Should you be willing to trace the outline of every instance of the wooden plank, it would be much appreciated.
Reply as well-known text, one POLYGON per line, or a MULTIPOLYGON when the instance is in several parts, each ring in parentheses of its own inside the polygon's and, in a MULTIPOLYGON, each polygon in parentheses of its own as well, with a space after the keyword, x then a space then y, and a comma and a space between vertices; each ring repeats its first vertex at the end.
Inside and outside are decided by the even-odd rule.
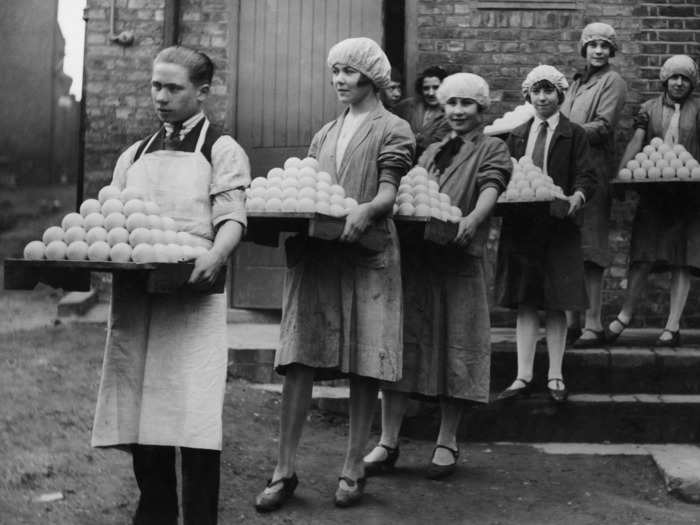
POLYGON ((256 125, 260 127, 260 140, 255 142, 255 147, 270 147, 274 145, 275 129, 275 112, 279 110, 280 100, 283 96, 276 84, 276 73, 278 65, 276 48, 278 36, 277 27, 278 0, 270 0, 266 2, 256 2, 256 25, 255 44, 256 48, 262 51, 260 58, 252 67, 257 70, 256 77, 256 82, 253 87, 256 92, 256 125), (268 10, 263 4, 268 3, 268 10))
POLYGON ((395 216, 394 219, 401 241, 413 244, 421 242, 430 242, 435 244, 444 245, 448 244, 453 241, 456 236, 458 229, 458 224, 446 221, 439 220, 431 217, 395 216))
POLYGON ((405 33, 404 64, 406 96, 413 96, 412 89, 418 75, 417 68, 418 44, 418 29, 417 25, 418 13, 418 0, 405 0, 405 33))
POLYGON ((236 130, 236 139, 246 151, 250 151, 259 140, 260 127, 256 120, 255 108, 257 108, 256 93, 260 89, 255 89, 256 73, 253 66, 258 63, 260 50, 256 49, 255 42, 256 21, 255 16, 255 2, 251 0, 241 0, 240 9, 240 37, 235 39, 238 44, 240 59, 236 57, 239 74, 236 85, 236 89, 232 91, 235 95, 235 101, 230 104, 238 109, 234 114, 236 119, 234 126, 236 130))
POLYGON ((221 271, 212 287, 204 286, 188 286, 187 282, 194 267, 193 262, 171 263, 119 263, 108 261, 73 261, 63 260, 59 261, 47 260, 35 261, 20 259, 5 259, 4 264, 4 289, 21 290, 33 289, 37 283, 41 282, 53 287, 71 291, 89 291, 91 282, 90 275, 92 271, 112 273, 127 272, 135 279, 144 278, 147 291, 151 293, 173 293, 184 286, 200 293, 221 293, 225 290, 226 274, 225 268, 221 271))
POLYGON ((668 178, 666 179, 636 179, 630 180, 612 179, 611 184, 618 188, 636 190, 642 188, 647 188, 651 189, 661 185, 696 184, 700 183, 700 179, 690 179, 668 178))
POLYGON ((316 83, 313 73, 313 52, 314 30, 313 23, 314 17, 313 8, 314 0, 299 0, 300 22, 300 32, 299 80, 300 89, 297 119, 298 123, 296 144, 308 148, 313 134, 316 130, 312 128, 312 114, 315 109, 313 102, 313 88, 316 83))
POLYGON ((325 0, 313 0, 312 57, 312 84, 311 133, 311 137, 332 117, 328 118, 325 110, 327 97, 332 96, 332 89, 330 85, 330 74, 326 63, 327 53, 325 29, 326 5, 325 0))
MULTIPOLYGON (((339 11, 339 0, 328 0, 325 5, 326 9, 325 16, 325 32, 325 45, 326 55, 331 47, 340 40, 339 33, 338 15, 339 11)), ((324 121, 326 122, 336 117, 338 105, 337 97, 333 89, 324 99, 324 114, 326 117, 324 121)), ((330 78, 330 73, 327 77, 330 78)))
MULTIPOLYGON (((227 11, 230 29, 226 44, 227 46, 226 50, 228 59, 227 66, 227 79, 228 93, 237 94, 242 87, 239 83, 239 54, 242 42, 232 36, 239 34, 241 30, 240 26, 241 0, 229 0, 227 11)), ((240 100, 236 95, 228 97, 226 109, 225 126, 241 144, 239 134, 237 113, 240 100)))
POLYGON ((301 76, 308 76, 307 72, 300 67, 301 59, 301 41, 302 37, 301 28, 302 24, 301 13, 301 0, 287 0, 286 4, 287 8, 285 15, 285 24, 288 29, 286 46, 288 55, 283 74, 287 77, 287 106, 284 112, 279 115, 284 117, 284 121, 279 123, 280 127, 285 127, 285 138, 283 143, 278 145, 301 145, 299 134, 299 124, 301 108, 300 100, 302 96, 301 89, 301 76))
POLYGON ((264 126, 272 126, 272 133, 273 139, 271 143, 266 142, 265 146, 279 147, 288 145, 286 123, 288 112, 299 102, 290 100, 288 90, 290 73, 297 64, 290 63, 290 55, 288 47, 288 37, 290 30, 288 22, 289 6, 287 0, 277 0, 275 3, 277 7, 274 12, 274 17, 276 28, 275 34, 276 38, 275 47, 276 65, 270 73, 274 78, 274 92, 265 97, 265 101, 274 100, 275 110, 270 119, 265 119, 264 126))

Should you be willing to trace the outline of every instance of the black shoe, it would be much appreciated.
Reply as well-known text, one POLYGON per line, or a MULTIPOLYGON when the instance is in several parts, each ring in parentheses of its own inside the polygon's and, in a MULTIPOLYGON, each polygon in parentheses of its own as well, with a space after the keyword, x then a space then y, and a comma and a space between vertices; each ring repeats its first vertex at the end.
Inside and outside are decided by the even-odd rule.
POLYGON ((255 509, 259 512, 263 513, 279 509, 293 494, 298 484, 298 479, 295 472, 291 477, 281 478, 274 482, 269 479, 266 488, 272 487, 281 483, 283 488, 273 493, 267 493, 263 491, 256 497, 255 504, 255 509))
POLYGON ((680 331, 678 330, 674 331, 666 329, 664 329, 655 343, 654 347, 660 347, 675 348, 680 346, 680 331), (667 339, 662 339, 661 336, 665 333, 671 334, 671 338, 667 339))
POLYGON ((374 476, 391 471, 394 467, 399 455, 399 450, 398 446, 394 448, 380 443, 376 446, 385 449, 387 453, 387 457, 381 461, 364 462, 365 473, 365 477, 369 477, 374 476))
POLYGON ((624 330, 628 327, 631 320, 626 323, 621 320, 618 315, 604 330, 605 342, 609 343, 613 343, 617 340, 624 330), (610 326, 613 322, 617 322, 622 326, 622 330, 619 332, 614 332, 610 330, 610 326))
POLYGON ((560 378, 549 378, 547 381, 547 386, 550 397, 554 402, 558 403, 562 403, 566 401, 568 397, 568 391, 562 379, 560 378), (549 387, 550 382, 557 381, 561 382, 563 389, 553 389, 549 387))
MULTIPOLYGON (((579 339, 582 333, 582 329, 578 327, 567 328, 566 341, 565 345, 569 346, 579 339)), ((545 340, 546 343, 546 337, 545 340)))
POLYGON ((600 347, 604 346, 606 339, 604 330, 597 331, 588 328, 584 328, 583 333, 587 332, 592 333, 595 337, 587 338, 579 338, 575 340, 571 346, 576 349, 600 348, 600 347))
POLYGON ((345 489, 339 485, 335 493, 334 502, 335 506, 343 508, 354 506, 361 500, 366 482, 366 477, 364 477, 354 480, 346 476, 340 476, 339 481, 344 481, 351 488, 345 489))
POLYGON ((531 381, 527 381, 521 378, 517 378, 516 381, 522 382, 525 386, 518 388, 510 388, 506 389, 497 395, 497 400, 514 400, 529 397, 532 392, 532 385, 531 381))
POLYGON ((448 450, 452 455, 454 459, 454 463, 447 465, 438 465, 431 460, 431 462, 427 470, 425 477, 433 480, 437 480, 445 478, 451 475, 455 472, 459 455, 459 451, 443 445, 437 444, 433 450, 433 456, 437 448, 442 448, 448 450))

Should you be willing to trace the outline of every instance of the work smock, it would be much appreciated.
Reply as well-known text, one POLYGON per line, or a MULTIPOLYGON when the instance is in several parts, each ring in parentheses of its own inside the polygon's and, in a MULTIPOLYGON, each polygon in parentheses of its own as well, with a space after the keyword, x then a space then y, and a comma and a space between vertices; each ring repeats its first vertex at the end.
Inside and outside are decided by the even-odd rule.
POLYGON ((595 195, 580 212, 583 218, 581 229, 582 245, 584 261, 605 268, 611 263, 611 255, 609 245, 610 203, 609 181, 616 175, 618 162, 616 151, 616 133, 619 121, 626 99, 626 84, 618 72, 614 71, 609 64, 592 72, 587 69, 576 76, 574 81, 568 90, 560 111, 572 121, 582 126, 588 138, 591 164, 595 169, 597 177, 597 185, 595 195))
MULTIPOLYGON (((652 264, 652 272, 667 271, 674 267, 688 267, 694 275, 700 275, 700 190, 684 184, 663 186, 655 185, 654 191, 639 190, 640 196, 633 223, 630 252, 630 263, 646 262, 652 264)), ((674 111, 674 103, 664 94, 642 104, 634 122, 635 129, 645 129, 645 144, 655 137, 664 138, 674 111)), ((690 97, 681 104, 680 111, 678 143, 683 145, 696 160, 700 161, 700 101, 696 98, 690 97)))
MULTIPOLYGON (((484 403, 488 401, 490 380, 490 324, 486 277, 484 270, 484 251, 490 227, 488 216, 479 226, 471 242, 465 247, 402 242, 401 255, 404 292, 404 340, 403 377, 398 383, 382 385, 385 390, 400 391, 427 397, 446 397, 484 403)), ((442 193, 446 193, 466 217, 474 208, 480 193, 487 188, 494 188, 500 193, 505 190, 512 170, 512 164, 506 144, 498 138, 484 136, 481 127, 466 134, 459 150, 447 167, 435 179, 442 193)), ((447 137, 439 143, 433 144, 420 156, 419 165, 434 173, 436 157, 450 141, 447 137)))
MULTIPOLYGON (((377 220, 375 226, 383 231, 386 239, 385 247, 377 252, 371 252, 355 243, 319 241, 303 236, 292 237, 287 242, 287 269, 284 286, 280 345, 275 358, 275 369, 284 375, 287 365, 298 364, 316 368, 316 379, 323 379, 351 374, 392 381, 399 379, 401 372, 402 330, 402 297, 398 238, 393 220, 388 216, 377 220)), ((309 151, 310 156, 317 158, 320 170, 328 172, 335 183, 343 187, 346 195, 362 203, 370 201, 376 196, 381 181, 396 185, 411 166, 415 142, 408 124, 379 105, 369 113, 350 139, 338 169, 336 165, 337 141, 346 113, 326 125, 314 136, 309 151)))
MULTIPOLYGON (((149 294, 131 272, 114 274, 106 345, 91 444, 98 447, 143 444, 220 450, 222 443, 222 415, 227 363, 226 322, 226 294, 204 294, 183 290, 170 294, 149 294)), ((164 131, 133 145, 120 156, 111 183, 120 188, 133 188, 159 205, 162 214, 174 218, 178 228, 197 236, 203 244, 211 246, 217 227, 226 220, 234 220, 246 225, 244 188, 250 183, 250 169, 246 154, 231 137, 219 135, 211 129, 207 118, 201 118, 175 151, 163 149, 164 131)))

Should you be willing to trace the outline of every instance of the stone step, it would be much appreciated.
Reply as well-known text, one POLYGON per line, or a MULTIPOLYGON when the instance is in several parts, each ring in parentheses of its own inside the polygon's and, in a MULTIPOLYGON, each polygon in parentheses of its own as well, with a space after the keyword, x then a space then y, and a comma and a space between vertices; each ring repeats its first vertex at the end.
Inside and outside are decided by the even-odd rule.
MULTIPOLYGON (((569 391, 576 393, 601 393, 623 394, 641 392, 656 394, 700 394, 700 348, 657 349, 638 347, 604 349, 568 350, 564 361, 564 375, 569 391)), ((272 369, 274 361, 274 348, 241 348, 230 349, 229 372, 230 377, 242 378, 253 382, 268 383, 280 382, 281 378, 272 369)), ((493 343, 491 375, 493 391, 499 391, 505 388, 512 382, 516 368, 517 357, 514 343, 507 341, 493 343)), ((536 383, 541 389, 545 388, 544 380, 547 368, 547 357, 545 347, 539 347, 536 353, 535 361, 536 383)), ((275 342, 271 340, 269 346, 275 347, 275 342)))
MULTIPOLYGON (((697 443, 700 438, 700 395, 663 395, 641 394, 612 395, 600 394, 572 394, 566 404, 554 404, 544 394, 537 394, 528 399, 516 402, 495 402, 467 410, 459 430, 459 439, 466 441, 578 442, 645 443, 697 443)), ((433 440, 438 433, 440 412, 437 403, 412 401, 402 428, 402 435, 416 439, 433 440)), ((328 412, 347 415, 349 391, 347 387, 314 386, 313 394, 315 407, 328 412)), ((271 392, 281 393, 280 384, 254 385, 254 387, 271 392)), ((379 421, 378 412, 375 418, 375 427, 379 421)))
MULTIPOLYGON (((653 348, 641 347, 618 347, 580 350, 574 349, 567 349, 564 360, 563 373, 567 386, 572 393, 602 393, 623 394, 641 392, 655 394, 700 394, 700 348, 653 348)), ((517 354, 513 342, 494 343, 492 350, 491 387, 493 391, 501 391, 512 382, 517 366, 517 354)), ((545 345, 538 345, 535 358, 535 382, 544 390, 548 363, 545 345)))

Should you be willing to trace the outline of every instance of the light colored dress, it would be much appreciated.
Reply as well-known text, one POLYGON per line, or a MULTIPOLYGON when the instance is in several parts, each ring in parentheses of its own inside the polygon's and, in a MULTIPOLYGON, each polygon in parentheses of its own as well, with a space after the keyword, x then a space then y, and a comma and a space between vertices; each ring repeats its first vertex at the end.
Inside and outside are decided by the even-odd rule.
MULTIPOLYGON (((490 379, 490 323, 483 255, 491 221, 486 219, 479 227, 471 243, 465 247, 402 243, 402 271, 404 287, 404 355, 403 378, 395 384, 383 384, 382 389, 406 392, 428 397, 446 397, 479 402, 488 402, 490 379)), ((481 191, 492 186, 502 193, 513 169, 509 153, 503 140, 484 136, 480 127, 466 135, 463 144, 449 165, 437 179, 441 192, 448 194, 465 216, 473 210, 481 191)), ((418 162, 431 172, 437 157, 447 139, 429 146, 418 162)))
POLYGON ((582 210, 583 222, 581 229, 582 245, 584 261, 593 263, 601 267, 607 267, 611 261, 609 237, 610 209, 609 180, 616 175, 618 161, 616 154, 616 139, 615 135, 626 98, 626 83, 619 74, 608 65, 590 74, 586 71, 575 79, 568 91, 560 111, 573 122, 581 125, 586 132, 590 147, 591 164, 596 169, 598 183, 595 194, 582 210))
MULTIPOLYGON (((158 445, 220 450, 222 442, 222 413, 227 366, 226 321, 226 294, 207 295, 184 291, 173 294, 148 294, 133 273, 125 273, 114 276, 106 346, 92 437, 92 446, 116 446, 134 444, 158 445)), ((151 138, 144 154, 134 161, 140 143, 135 144, 122 154, 115 169, 112 185, 138 189, 147 199, 156 201, 163 214, 174 218, 179 228, 194 234, 211 244, 216 226, 229 219, 246 224, 243 188, 250 182, 248 158, 231 137, 221 137, 213 144, 210 163, 201 152, 209 123, 204 120, 193 132, 197 141, 192 151, 149 150, 158 135, 151 138)))
MULTIPOLYGON (((276 354, 275 369, 284 375, 287 365, 300 364, 316 368, 316 379, 324 379, 352 374, 391 381, 400 378, 402 345, 401 281, 398 239, 393 221, 388 217, 376 223, 386 234, 386 247, 375 254, 355 244, 321 241, 299 236, 287 240, 287 270, 284 288, 280 347, 276 354)), ((397 184, 400 178, 411 166, 414 147, 414 138, 407 123, 379 105, 363 121, 350 140, 337 170, 336 165, 337 140, 345 114, 327 124, 315 135, 308 154, 317 158, 321 170, 328 172, 344 189, 346 194, 361 203, 370 201, 376 196, 381 182, 397 184)))

